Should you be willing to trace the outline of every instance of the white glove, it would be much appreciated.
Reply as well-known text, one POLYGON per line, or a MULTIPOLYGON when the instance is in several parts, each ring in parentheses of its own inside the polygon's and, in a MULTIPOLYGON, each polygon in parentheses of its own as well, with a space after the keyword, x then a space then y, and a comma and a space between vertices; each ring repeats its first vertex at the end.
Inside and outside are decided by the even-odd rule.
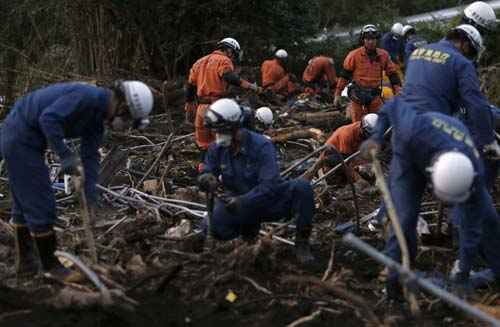
POLYGON ((500 160, 500 146, 496 140, 491 143, 484 146, 483 148, 483 152, 488 159, 500 160))

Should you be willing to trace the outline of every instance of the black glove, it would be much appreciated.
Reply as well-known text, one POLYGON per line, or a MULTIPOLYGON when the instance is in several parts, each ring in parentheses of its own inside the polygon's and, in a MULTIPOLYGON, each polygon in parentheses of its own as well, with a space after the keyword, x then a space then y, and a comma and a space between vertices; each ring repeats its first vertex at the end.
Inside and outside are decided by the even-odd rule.
POLYGON ((380 151, 381 147, 379 143, 372 139, 368 139, 362 143, 360 147, 360 154, 363 159, 367 160, 371 160, 372 158, 371 154, 372 150, 376 150, 374 151, 378 153, 380 151))
POLYGON ((221 200, 224 202, 225 207, 228 211, 232 213, 236 213, 240 210, 241 206, 241 202, 240 198, 235 196, 236 197, 225 197, 221 200))
POLYGON ((216 176, 211 173, 202 173, 198 178, 198 183, 201 190, 207 192, 212 192, 216 190, 218 185, 218 182, 216 176))
POLYGON ((79 168, 81 167, 81 162, 79 157, 75 155, 71 155, 62 160, 61 165, 61 171, 63 174, 75 176, 80 176, 80 172, 79 168))
POLYGON ((325 151, 325 163, 331 167, 334 167, 343 161, 343 156, 337 151, 333 145, 328 144, 328 145, 325 151))

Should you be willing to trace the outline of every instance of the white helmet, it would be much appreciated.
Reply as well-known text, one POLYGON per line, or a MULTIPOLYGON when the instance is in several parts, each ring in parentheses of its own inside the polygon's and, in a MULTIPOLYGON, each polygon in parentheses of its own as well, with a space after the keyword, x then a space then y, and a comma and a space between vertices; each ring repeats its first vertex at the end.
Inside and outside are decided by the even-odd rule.
POLYGON ((243 118, 243 114, 242 110, 237 102, 232 99, 227 98, 223 98, 218 100, 211 104, 206 113, 205 118, 205 126, 208 128, 218 130, 229 130, 236 127, 239 127, 241 123, 243 118))
POLYGON ((457 151, 448 151, 439 155, 429 170, 431 173, 431 178, 435 195, 440 199, 447 202, 458 203, 466 201, 470 195, 471 189, 475 174, 473 165, 470 159, 462 153, 457 151))
POLYGON ((401 36, 405 35, 403 33, 403 25, 400 23, 398 22, 392 25, 391 30, 392 33, 397 35, 401 36))
POLYGON ((372 24, 368 24, 364 26, 363 25, 360 36, 361 39, 365 38, 365 36, 370 36, 378 38, 380 36, 379 33, 379 32, 376 26, 372 24))
POLYGON ((405 36, 406 36, 408 32, 412 31, 416 31, 414 27, 410 25, 405 25, 402 30, 402 35, 405 36))
POLYGON ((265 126, 269 127, 273 124, 274 120, 273 113, 270 108, 266 107, 261 107, 256 110, 255 115, 256 119, 265 126))
POLYGON ((233 38, 225 38, 218 42, 218 46, 226 46, 232 49, 236 52, 239 53, 241 49, 239 43, 233 38))
POLYGON ((374 132, 378 119, 378 115, 374 113, 370 113, 362 117, 361 124, 361 126, 364 131, 366 131, 366 133, 371 134, 374 132))
POLYGON ((285 59, 289 56, 288 55, 287 51, 283 49, 280 49, 275 52, 275 57, 281 59, 285 59))
POLYGON ((476 1, 468 6, 464 9, 464 20, 469 24, 475 25, 485 29, 490 30, 494 29, 497 22, 495 11, 493 9, 490 5, 484 2, 480 1, 476 1))
POLYGON ((134 120, 134 127, 141 129, 145 127, 150 123, 148 117, 152 110, 154 101, 152 92, 148 86, 142 82, 138 81, 125 81, 121 82, 120 81, 118 86, 123 93, 131 115, 134 120))
POLYGON ((454 29, 460 30, 465 32, 471 44, 476 51, 478 55, 480 55, 484 49, 483 46, 483 41, 481 35, 477 29, 474 26, 466 24, 463 24, 458 26, 454 29))

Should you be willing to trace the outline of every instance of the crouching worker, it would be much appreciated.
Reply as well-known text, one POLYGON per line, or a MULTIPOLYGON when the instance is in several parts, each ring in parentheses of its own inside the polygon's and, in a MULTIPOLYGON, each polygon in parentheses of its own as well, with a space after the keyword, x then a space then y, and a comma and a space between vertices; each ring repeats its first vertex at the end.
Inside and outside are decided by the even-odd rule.
MULTIPOLYGON (((379 116, 373 112, 364 116, 361 121, 342 126, 335 130, 325 143, 330 146, 322 152, 318 161, 304 176, 307 179, 311 179, 317 172, 321 168, 331 169, 339 164, 347 158, 357 152, 362 142, 371 136, 374 131, 379 116)), ((371 183, 372 177, 367 175, 364 171, 360 171, 358 168, 368 161, 357 156, 346 164, 347 169, 345 177, 352 181, 357 180, 358 175, 371 183)))
MULTIPOLYGON (((204 165, 203 173, 199 176, 198 181, 201 189, 208 192, 214 192, 220 183, 225 193, 216 200, 211 219, 211 232, 214 238, 221 240, 230 240, 240 236, 245 239, 254 239, 258 234, 261 222, 274 221, 285 218, 294 218, 297 228, 295 246, 297 258, 301 263, 311 263, 314 259, 310 251, 309 238, 311 233, 314 208, 314 200, 312 187, 308 182, 300 179, 289 181, 281 179, 274 146, 270 140, 263 136, 241 127, 242 111, 239 105, 231 99, 220 99, 212 104, 207 111, 205 118, 206 126, 216 134, 215 142, 211 144, 208 150, 204 165)), ((205 220, 204 229, 207 234, 207 225, 205 220)))
POLYGON ((66 281, 75 276, 59 262, 54 253, 57 246, 53 227, 56 216, 56 208, 54 195, 49 177, 49 170, 45 163, 45 151, 49 146, 61 159, 62 173, 72 175, 79 175, 82 168, 85 175, 85 190, 89 204, 92 208, 96 201, 96 190, 95 186, 99 169, 99 148, 103 135, 105 124, 114 130, 123 130, 133 127, 143 128, 149 122, 148 117, 153 105, 153 95, 146 85, 137 81, 118 81, 111 89, 103 88, 77 82, 55 84, 28 94, 17 101, 4 122, 1 132, 1 150, 8 170, 9 184, 13 200, 12 217, 15 233, 16 261, 16 271, 18 276, 29 277, 38 271, 37 254, 41 269, 46 276, 66 281), (80 156, 70 150, 63 140, 67 138, 81 138, 80 156))

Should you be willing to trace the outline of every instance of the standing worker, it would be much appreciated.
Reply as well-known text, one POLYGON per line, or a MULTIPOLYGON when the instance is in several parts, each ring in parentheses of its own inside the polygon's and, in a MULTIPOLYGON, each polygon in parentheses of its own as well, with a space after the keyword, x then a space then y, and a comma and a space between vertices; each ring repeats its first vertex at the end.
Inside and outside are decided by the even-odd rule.
POLYGON ((287 97, 294 92, 295 88, 293 79, 295 78, 287 72, 288 53, 284 49, 280 49, 275 52, 273 59, 265 60, 261 66, 262 88, 265 90, 270 90, 277 94, 287 97))
POLYGON ((352 79, 349 89, 352 101, 351 108, 351 117, 353 122, 360 121, 363 116, 369 113, 377 113, 383 103, 381 98, 383 73, 385 72, 389 79, 395 95, 398 95, 401 87, 401 81, 395 65, 392 61, 387 51, 376 47, 379 36, 379 32, 375 26, 370 24, 363 27, 360 36, 361 47, 350 52, 345 59, 343 65, 343 70, 338 80, 336 88, 334 105, 339 105, 342 91, 352 79))
POLYGON ((397 22, 392 26, 390 31, 384 34, 381 39, 381 48, 385 49, 389 54, 393 62, 397 65, 401 64, 404 52, 403 24, 397 22))
POLYGON ((216 133, 216 141, 210 146, 205 159, 203 171, 198 180, 201 189, 211 192, 216 190, 220 181, 225 193, 216 200, 212 216, 210 231, 204 230, 220 240, 231 240, 241 235, 244 239, 254 239, 258 234, 261 222, 278 220, 284 218, 295 219, 296 227, 295 249, 298 261, 302 263, 311 263, 314 259, 310 251, 309 238, 311 233, 314 208, 314 199, 312 187, 307 181, 300 179, 286 181, 281 178, 274 145, 268 138, 240 127, 242 117, 240 106, 232 99, 220 99, 209 107, 206 113, 205 124, 216 133))
MULTIPOLYGON (((405 86, 402 90, 401 96, 410 106, 414 110, 420 113, 432 111, 439 112, 448 115, 456 115, 462 106, 467 108, 467 126, 475 135, 474 142, 482 145, 480 150, 484 152, 495 152, 500 149, 495 138, 490 104, 480 89, 480 82, 473 62, 483 50, 482 36, 472 25, 462 24, 450 30, 444 39, 436 43, 427 45, 414 51, 410 57, 407 68, 405 86)), ((380 115, 376 133, 381 141, 384 130, 388 127, 388 121, 384 115, 380 115)))
POLYGON ((464 9, 464 14, 462 18, 462 23, 472 25, 483 35, 487 34, 495 29, 497 24, 497 20, 495 12, 492 7, 488 4, 482 1, 476 1, 469 5, 464 9))
POLYGON ((96 184, 99 168, 99 154, 98 149, 102 141, 105 124, 114 130, 125 130, 131 127, 144 128, 149 122, 148 118, 153 106, 153 96, 151 90, 144 83, 136 81, 118 81, 112 88, 108 89, 77 82, 55 84, 28 94, 18 100, 5 120, 1 130, 1 149, 9 175, 9 184, 13 199, 12 217, 15 233, 16 257, 16 272, 20 275, 29 275, 36 272, 37 268, 34 249, 36 248, 43 272, 47 275, 62 281, 71 276, 71 271, 62 266, 54 254, 57 246, 53 227, 56 217, 56 206, 48 169, 45 163, 45 150, 49 147, 60 157, 62 173, 72 175, 78 175, 82 165, 85 176, 85 191, 90 207, 96 204, 96 184), (72 152, 64 142, 64 138, 81 138, 81 156, 72 152))
POLYGON ((319 55, 310 59, 306 68, 303 73, 303 81, 306 87, 305 92, 311 95, 321 94, 326 91, 333 96, 337 80, 337 78, 333 58, 322 55, 319 55))
POLYGON ((202 158, 209 145, 214 140, 214 136, 204 125, 204 119, 205 113, 209 105, 219 99, 227 95, 229 84, 240 87, 244 89, 250 89, 259 93, 263 90, 255 84, 253 84, 239 77, 234 71, 234 63, 238 62, 241 49, 239 44, 234 38, 225 38, 217 43, 217 48, 212 53, 201 58, 191 68, 187 84, 185 88, 185 95, 186 103, 185 108, 186 116, 186 120, 195 124, 195 136, 196 142, 202 153, 202 158))
MULTIPOLYGON (((405 85, 401 93, 401 98, 409 104, 409 108, 419 113, 436 112, 451 116, 459 113, 461 107, 467 108, 467 116, 464 122, 473 137, 474 144, 480 152, 482 157, 500 156, 500 148, 495 138, 491 107, 485 96, 481 93, 480 84, 474 63, 483 49, 482 36, 472 25, 463 24, 449 30, 445 38, 438 42, 430 44, 418 49, 411 55, 407 64, 405 85)), ((390 124, 385 114, 380 114, 375 133, 376 137, 380 144, 383 139, 383 134, 390 124)), ((386 207, 382 206, 378 217, 384 216, 386 207)), ((457 218, 459 213, 454 211, 452 215, 457 218)), ((485 171, 489 175, 489 170, 485 171)))
POLYGON ((405 25, 403 29, 403 35, 406 41, 405 44, 404 52, 404 56, 405 64, 407 64, 410 57, 414 50, 423 46, 427 45, 427 41, 418 35, 417 34, 416 30, 413 26, 409 25, 405 25))

